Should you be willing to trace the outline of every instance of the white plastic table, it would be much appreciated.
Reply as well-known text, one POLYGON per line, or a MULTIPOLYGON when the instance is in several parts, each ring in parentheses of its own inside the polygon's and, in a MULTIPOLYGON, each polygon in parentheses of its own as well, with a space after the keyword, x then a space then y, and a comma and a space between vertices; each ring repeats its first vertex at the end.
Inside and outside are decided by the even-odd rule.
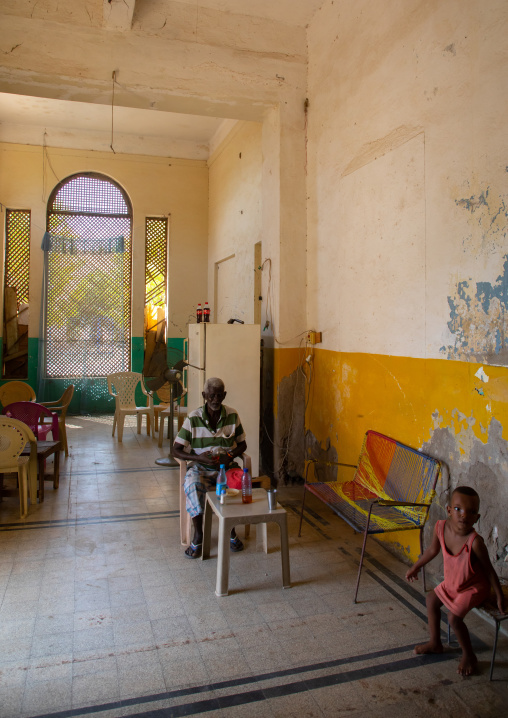
POLYGON ((252 491, 253 501, 249 504, 242 503, 241 493, 234 497, 227 497, 226 503, 222 505, 214 492, 207 492, 205 506, 202 557, 203 561, 210 557, 211 531, 213 513, 219 518, 217 579, 215 594, 220 597, 228 595, 230 546, 230 533, 232 528, 239 525, 258 524, 263 524, 266 532, 266 522, 276 522, 280 527, 281 545, 282 578, 283 588, 290 588, 290 568, 286 510, 279 505, 275 510, 269 511, 266 489, 259 488, 252 491))

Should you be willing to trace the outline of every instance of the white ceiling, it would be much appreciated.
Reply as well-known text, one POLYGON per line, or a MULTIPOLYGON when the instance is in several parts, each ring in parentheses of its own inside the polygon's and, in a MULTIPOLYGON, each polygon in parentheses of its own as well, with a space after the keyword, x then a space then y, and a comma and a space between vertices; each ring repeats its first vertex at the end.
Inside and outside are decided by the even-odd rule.
MULTIPOLYGON (((0 93, 0 141, 40 145, 44 141, 51 147, 74 147, 79 149, 110 150, 112 127, 112 106, 0 93)), ((122 107, 113 107, 113 144, 115 151, 119 152, 198 159, 208 159, 212 139, 223 122, 222 118, 155 111, 122 107)))
MULTIPOLYGON (((74 147, 87 150, 110 150, 112 126, 112 106, 0 93, 0 141, 40 145, 44 139, 50 147, 74 147)), ((114 145, 115 151, 199 159, 207 159, 214 144, 214 138, 224 120, 220 118, 137 109, 117 106, 113 111, 114 145)), ((229 13, 263 18, 295 26, 306 26, 324 0, 178 0, 183 4, 229 13)), ((127 0, 130 6, 137 0, 127 0)))
POLYGON ((281 22, 292 25, 305 27, 322 4, 324 0, 178 0, 184 4, 207 8, 228 13, 258 17, 281 22))

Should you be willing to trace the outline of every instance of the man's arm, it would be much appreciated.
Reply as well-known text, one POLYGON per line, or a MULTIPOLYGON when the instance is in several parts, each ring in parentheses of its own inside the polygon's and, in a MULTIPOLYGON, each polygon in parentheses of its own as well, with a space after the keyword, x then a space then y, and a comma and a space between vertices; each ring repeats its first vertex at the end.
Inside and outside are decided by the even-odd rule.
POLYGON ((225 458, 226 470, 232 462, 239 456, 246 452, 247 446, 246 442, 242 441, 233 449, 228 450, 225 458))
POLYGON ((213 455, 209 452, 205 452, 198 455, 185 452, 181 443, 175 441, 172 448, 171 455, 176 458, 186 461, 192 460, 197 461, 202 464, 209 465, 214 468, 218 468, 218 457, 213 455))

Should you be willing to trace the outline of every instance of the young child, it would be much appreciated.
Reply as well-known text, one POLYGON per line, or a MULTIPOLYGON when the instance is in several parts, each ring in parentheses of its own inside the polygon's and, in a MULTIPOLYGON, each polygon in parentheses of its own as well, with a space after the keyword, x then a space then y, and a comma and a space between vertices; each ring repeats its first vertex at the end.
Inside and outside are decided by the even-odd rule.
POLYGON ((504 613, 504 599, 499 580, 492 565, 483 539, 473 528, 479 517, 479 496, 473 488, 462 486, 454 490, 447 508, 448 518, 436 522, 431 545, 424 552, 420 558, 406 573, 406 580, 412 581, 416 580, 419 569, 433 559, 442 549, 444 565, 444 581, 427 595, 427 608, 430 637, 429 642, 415 646, 415 654, 443 653, 443 647, 440 636, 440 611, 443 604, 449 609, 449 621, 462 649, 462 657, 457 672, 464 676, 471 675, 477 668, 477 658, 473 651, 468 630, 463 619, 471 609, 483 603, 490 595, 491 587, 495 593, 499 612, 504 613))

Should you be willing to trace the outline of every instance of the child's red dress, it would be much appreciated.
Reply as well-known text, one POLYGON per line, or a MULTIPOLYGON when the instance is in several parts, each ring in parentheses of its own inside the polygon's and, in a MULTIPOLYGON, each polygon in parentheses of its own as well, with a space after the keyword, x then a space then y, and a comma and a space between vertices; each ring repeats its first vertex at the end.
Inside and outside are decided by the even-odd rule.
POLYGON ((435 593, 445 606, 456 616, 463 617, 473 608, 483 603, 490 596, 490 584, 479 563, 473 569, 471 555, 473 542, 478 535, 476 531, 472 532, 458 554, 454 555, 449 552, 445 544, 444 535, 445 520, 436 521, 436 533, 440 542, 444 561, 444 581, 434 589, 435 593))

